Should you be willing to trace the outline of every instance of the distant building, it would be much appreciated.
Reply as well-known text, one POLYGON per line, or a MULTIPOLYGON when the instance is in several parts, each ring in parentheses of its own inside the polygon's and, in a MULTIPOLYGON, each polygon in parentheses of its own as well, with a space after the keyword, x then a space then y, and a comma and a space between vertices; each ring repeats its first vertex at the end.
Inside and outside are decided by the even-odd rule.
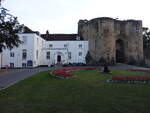
POLYGON ((13 67, 17 68, 18 67, 36 67, 41 65, 45 65, 50 66, 59 63, 63 64, 74 63, 85 63, 85 57, 88 50, 88 41, 85 41, 81 39, 80 38, 77 34, 48 34, 50 33, 40 35, 38 32, 35 32, 30 29, 26 27, 25 26, 25 30, 23 33, 19 34, 18 34, 20 38, 24 43, 23 43, 17 48, 15 48, 11 50, 7 49, 3 51, 2 66, 3 67, 8 66, 13 68, 13 67))

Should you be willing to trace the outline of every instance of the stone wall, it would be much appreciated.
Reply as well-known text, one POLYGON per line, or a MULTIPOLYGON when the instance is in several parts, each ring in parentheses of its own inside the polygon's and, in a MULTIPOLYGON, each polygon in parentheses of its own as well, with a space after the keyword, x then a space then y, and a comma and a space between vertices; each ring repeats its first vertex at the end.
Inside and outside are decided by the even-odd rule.
POLYGON ((88 40, 89 42, 89 51, 92 57, 95 61, 95 62, 100 63, 103 61, 108 64, 112 64, 116 63, 117 59, 115 58, 119 58, 122 59, 121 62, 126 63, 135 64, 133 63, 140 64, 143 60, 143 47, 142 28, 142 21, 136 20, 128 20, 122 21, 109 18, 101 17, 103 18, 96 18, 89 21, 87 20, 80 20, 78 24, 78 33, 84 40, 88 40), (120 48, 119 47, 119 46, 121 46, 122 50, 115 50, 120 48), (118 54, 118 52, 119 51, 122 53, 118 54), (117 47, 117 43, 115 42, 119 42, 117 47))
POLYGON ((150 66, 150 59, 146 58, 145 59, 145 65, 150 66))

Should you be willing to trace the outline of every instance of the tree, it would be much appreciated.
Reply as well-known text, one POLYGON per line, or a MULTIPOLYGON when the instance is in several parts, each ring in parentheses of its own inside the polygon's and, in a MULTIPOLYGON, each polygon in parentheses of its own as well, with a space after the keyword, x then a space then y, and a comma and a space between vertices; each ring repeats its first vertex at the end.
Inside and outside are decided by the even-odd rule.
POLYGON ((146 29, 143 34, 143 46, 144 50, 150 50, 150 31, 147 29, 146 29))
POLYGON ((3 0, 0 0, 0 52, 4 51, 2 50, 6 48, 12 49, 14 47, 18 47, 20 43, 21 45, 22 41, 19 40, 19 36, 16 34, 22 31, 23 27, 23 25, 20 25, 17 19, 17 17, 15 17, 12 15, 8 13, 8 10, 1 6, 1 1, 3 0))
POLYGON ((92 64, 94 61, 89 51, 88 51, 85 58, 86 60, 86 64, 88 65, 92 65, 92 64))

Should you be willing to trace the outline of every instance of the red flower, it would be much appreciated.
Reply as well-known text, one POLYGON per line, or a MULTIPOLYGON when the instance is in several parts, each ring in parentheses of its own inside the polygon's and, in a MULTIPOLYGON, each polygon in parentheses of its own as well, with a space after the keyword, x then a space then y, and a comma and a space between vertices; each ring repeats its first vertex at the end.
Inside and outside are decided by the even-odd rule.
POLYGON ((58 69, 53 71, 52 74, 58 76, 66 78, 67 77, 74 76, 74 74, 68 71, 74 70, 87 69, 99 69, 101 68, 93 67, 68 67, 70 68, 58 69))

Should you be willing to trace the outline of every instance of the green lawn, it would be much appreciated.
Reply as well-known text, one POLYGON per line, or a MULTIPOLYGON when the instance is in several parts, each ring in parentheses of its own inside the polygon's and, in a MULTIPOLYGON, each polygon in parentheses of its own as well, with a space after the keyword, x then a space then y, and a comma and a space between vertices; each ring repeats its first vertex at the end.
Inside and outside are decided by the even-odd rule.
POLYGON ((42 72, 33 76, 14 85, 4 90, 0 91, 0 113, 150 113, 150 84, 135 84, 113 83, 106 83, 105 81, 110 78, 114 75, 141 75, 150 76, 150 73, 137 72, 133 72, 122 70, 118 70, 114 69, 116 70, 112 70, 112 74, 104 74, 97 70, 87 70, 73 71, 78 77, 65 80, 61 79, 52 77, 49 76, 49 71, 42 72))

